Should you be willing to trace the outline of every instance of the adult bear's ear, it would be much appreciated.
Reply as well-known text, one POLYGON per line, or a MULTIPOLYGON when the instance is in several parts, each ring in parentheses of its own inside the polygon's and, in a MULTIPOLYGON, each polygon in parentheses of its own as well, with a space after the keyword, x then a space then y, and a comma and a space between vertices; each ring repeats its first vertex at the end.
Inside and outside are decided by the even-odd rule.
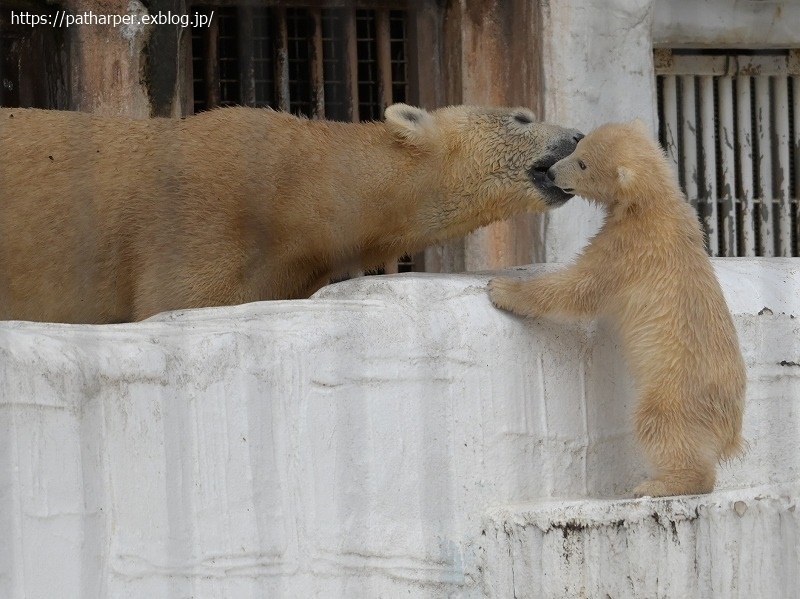
POLYGON ((397 103, 386 108, 385 113, 386 124, 391 132, 401 140, 414 145, 421 145, 429 141, 433 136, 435 129, 435 124, 432 115, 423 109, 401 103, 397 103))

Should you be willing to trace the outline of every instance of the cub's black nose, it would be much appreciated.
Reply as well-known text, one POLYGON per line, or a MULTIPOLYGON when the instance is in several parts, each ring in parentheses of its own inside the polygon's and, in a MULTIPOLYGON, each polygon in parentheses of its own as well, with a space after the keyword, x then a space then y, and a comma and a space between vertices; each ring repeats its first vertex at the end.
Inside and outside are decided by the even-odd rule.
POLYGON ((554 181, 555 177, 555 175, 552 167, 551 167, 546 171, 546 175, 549 180, 554 181))
POLYGON ((573 139, 576 143, 578 142, 585 137, 585 135, 579 132, 573 137, 573 139))

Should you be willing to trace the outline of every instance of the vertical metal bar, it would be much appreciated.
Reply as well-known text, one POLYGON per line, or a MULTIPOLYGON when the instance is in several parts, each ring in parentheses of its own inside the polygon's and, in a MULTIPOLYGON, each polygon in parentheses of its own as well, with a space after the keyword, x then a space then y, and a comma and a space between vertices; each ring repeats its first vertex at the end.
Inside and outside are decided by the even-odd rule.
POLYGON ((311 21, 313 24, 312 38, 310 46, 310 59, 311 111, 313 118, 321 119, 325 118, 324 72, 323 55, 323 36, 321 9, 312 7, 309 11, 311 21))
POLYGON ((378 89, 380 110, 382 118, 385 108, 393 102, 392 81, 391 48, 391 39, 390 30, 389 11, 385 9, 378 9, 375 16, 376 26, 377 62, 378 70, 378 89))
POLYGON ((348 9, 344 14, 345 70, 345 87, 348 117, 350 121, 355 122, 359 121, 358 67, 356 16, 355 9, 348 9))
POLYGON ((219 27, 219 19, 212 19, 205 31, 205 57, 204 55, 207 108, 211 109, 219 106, 220 100, 220 75, 218 49, 219 27))
POLYGON ((687 197, 692 206, 697 209, 699 193, 698 187, 697 158, 697 126, 695 92, 695 81, 694 76, 681 76, 682 92, 682 107, 683 121, 682 125, 683 139, 683 158, 684 178, 687 197))
POLYGON ((679 141, 678 128, 678 110, 677 87, 677 78, 673 75, 665 75, 663 78, 663 110, 665 122, 666 152, 673 163, 677 172, 679 168, 679 152, 678 145, 679 141))
POLYGON ((720 233, 722 238, 722 255, 732 257, 737 255, 736 248, 737 231, 736 222, 737 216, 734 199, 736 195, 735 166, 735 130, 732 76, 724 76, 718 78, 719 125, 720 159, 722 173, 722 189, 718 190, 720 199, 720 208, 722 212, 722 229, 720 233))
POLYGON ((704 168, 703 177, 703 189, 702 196, 704 200, 703 221, 708 237, 708 251, 711 256, 719 256, 718 219, 717 205, 718 197, 716 170, 717 160, 716 151, 713 76, 701 76, 699 80, 702 135, 701 144, 704 168))
POLYGON ((742 233, 744 249, 743 255, 749 257, 756 256, 754 209, 753 152, 752 121, 750 88, 752 80, 747 76, 738 76, 736 80, 737 84, 737 114, 739 149, 739 157, 742 197, 742 233))
POLYGON ((275 8, 276 34, 275 73, 275 88, 278 110, 287 112, 290 111, 289 82, 288 43, 286 9, 282 7, 275 8))
MULTIPOLYGON (((384 9, 377 9, 375 13, 375 30, 377 53, 378 83, 378 99, 380 110, 380 117, 383 118, 385 108, 392 103, 391 46, 389 11, 384 9)), ((383 271, 387 274, 399 272, 398 261, 402 256, 385 264, 383 271)))
POLYGON ((256 101, 255 82, 254 48, 253 38, 254 18, 254 10, 252 6, 241 6, 237 9, 238 31, 238 48, 241 103, 246 106, 255 106, 256 101))
POLYGON ((777 182, 776 195, 779 202, 778 239, 778 255, 785 257, 791 256, 791 232, 790 163, 790 133, 788 76, 776 76, 774 80, 774 115, 776 139, 777 163, 777 182))
POLYGON ((793 102, 794 106, 793 115, 793 125, 794 139, 790 140, 794 147, 794 182, 796 210, 796 223, 795 238, 797 245, 797 255, 800 256, 800 106, 800 76, 793 76, 792 80, 793 102))
POLYGON ((758 170, 759 183, 758 188, 758 196, 760 200, 759 211, 759 228, 761 236, 762 255, 768 257, 774 256, 775 250, 773 227, 773 206, 774 194, 771 168, 772 164, 772 152, 770 130, 771 117, 770 108, 769 77, 762 75, 755 77, 756 125, 759 145, 758 170))

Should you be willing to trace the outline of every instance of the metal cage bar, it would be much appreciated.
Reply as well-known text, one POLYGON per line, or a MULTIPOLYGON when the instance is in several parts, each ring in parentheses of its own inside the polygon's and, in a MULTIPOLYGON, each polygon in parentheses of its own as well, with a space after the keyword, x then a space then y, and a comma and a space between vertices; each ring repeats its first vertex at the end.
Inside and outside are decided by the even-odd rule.
POLYGON ((390 28, 389 11, 384 9, 377 10, 375 19, 376 23, 377 56, 378 74, 378 93, 381 117, 387 106, 393 103, 392 71, 391 50, 391 35, 390 28))
POLYGON ((358 63, 357 35, 355 10, 349 10, 345 12, 343 32, 344 36, 345 54, 344 74, 345 88, 348 116, 349 120, 355 122, 359 121, 358 63))
POLYGON ((679 169, 679 152, 678 113, 678 102, 677 81, 675 76, 664 76, 662 90, 663 98, 663 107, 665 134, 664 145, 668 156, 673 163, 676 171, 679 169))
POLYGON ((757 192, 758 202, 758 227, 761 240, 761 255, 771 257, 775 255, 775 247, 773 213, 773 202, 775 197, 773 189, 772 168, 772 142, 770 134, 771 114, 770 82, 768 77, 760 76, 754 78, 755 84, 755 125, 759 153, 757 165, 758 181, 757 192))
POLYGON ((219 23, 219 19, 212 19, 205 31, 205 36, 204 45, 205 53, 204 60, 205 64, 206 96, 206 104, 208 108, 214 108, 220 105, 220 73, 218 55, 219 23))
POLYGON ((323 51, 323 34, 321 8, 310 9, 310 17, 313 28, 312 37, 310 41, 310 66, 311 88, 311 111, 314 118, 321 119, 325 118, 325 97, 323 51))
POLYGON ((256 106, 255 66, 253 52, 254 42, 254 10, 252 6, 243 6, 238 9, 238 50, 240 85, 240 99, 242 104, 246 106, 256 106))
POLYGON ((275 9, 276 37, 275 70, 275 91, 277 99, 277 108, 281 111, 290 111, 289 76, 288 45, 288 34, 286 8, 280 7, 275 9))
POLYGON ((714 94, 714 79, 710 76, 700 76, 699 81, 700 115, 701 133, 701 147, 703 162, 702 184, 703 188, 701 196, 704 207, 702 215, 709 253, 713 256, 719 255, 718 218, 718 211, 717 206, 718 196, 716 167, 717 163, 714 94))
POLYGON ((790 174, 792 171, 790 163, 790 121, 788 77, 773 77, 773 83, 774 101, 773 112, 775 131, 775 184, 774 195, 778 202, 778 234, 777 255, 787 257, 792 255, 792 237, 791 224, 792 214, 790 174))
POLYGON ((683 120, 682 125, 682 148, 683 160, 681 161, 683 169, 684 182, 687 198, 693 207, 697 209, 699 194, 697 164, 697 126, 695 86, 695 76, 681 76, 681 107, 683 120))
POLYGON ((736 101, 739 166, 739 172, 741 179, 741 194, 742 236, 743 248, 742 255, 751 257, 756 255, 756 245, 754 223, 754 197, 752 121, 750 87, 750 76, 740 76, 736 78, 737 90, 736 101))
POLYGON ((721 256, 737 256, 736 233, 738 229, 738 216, 735 205, 736 191, 736 156, 735 151, 736 137, 734 113, 733 77, 726 76, 718 78, 718 88, 719 158, 721 187, 718 191, 721 214, 721 256))
POLYGON ((793 167, 794 177, 794 187, 796 196, 795 201, 795 229, 794 234, 795 248, 800 255, 800 105, 800 76, 794 76, 791 78, 794 104, 793 117, 792 123, 794 139, 791 140, 794 150, 794 163, 793 167))

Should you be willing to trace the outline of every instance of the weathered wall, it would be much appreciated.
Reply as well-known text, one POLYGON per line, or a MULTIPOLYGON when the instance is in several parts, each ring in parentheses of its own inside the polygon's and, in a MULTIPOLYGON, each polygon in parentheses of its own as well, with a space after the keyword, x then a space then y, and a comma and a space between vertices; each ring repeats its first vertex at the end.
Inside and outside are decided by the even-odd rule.
MULTIPOLYGON (((48 597, 438 597, 509 597, 509 573, 520 597, 560 596, 526 591, 553 588, 551 576, 578 591, 586 581, 619 597, 653 596, 653 578, 645 571, 657 549, 660 587, 679 590, 658 596, 678 597, 692 571, 699 596, 710 597, 719 576, 742 581, 767 580, 767 573, 751 573, 751 566, 772 555, 772 539, 798 539, 797 485, 800 481, 800 269, 794 260, 722 260, 715 262, 741 338, 750 380, 744 430, 751 447, 746 455, 720 469, 719 492, 699 499, 607 501, 625 496, 646 473, 629 424, 632 400, 616 343, 600 328, 525 321, 494 309, 486 296, 487 275, 423 275, 365 278, 326 288, 313 299, 164 314, 139 324, 94 327, 0 322, 0 596, 14 599, 48 597), (683 543, 691 538, 703 556, 695 570, 687 570, 683 543), (675 521, 678 536, 659 535, 655 512, 675 521), (633 575, 626 595, 611 583, 623 564, 633 575), (746 521, 728 513, 737 500, 750 505, 746 521), (740 547, 752 558, 734 562, 732 547, 740 547), (680 516, 704 505, 695 519, 680 516), (766 501, 754 505, 755 485, 766 501)), ((775 590, 798 587, 798 571, 775 572, 763 597, 781 597, 775 590)))
MULTIPOLYGON (((654 0, 586 0, 581 2, 543 2, 543 30, 547 32, 543 46, 544 81, 544 118, 557 123, 568 123, 586 132, 606 122, 628 121, 638 116, 656 130, 656 101, 651 34, 654 0)), ((547 262, 563 262, 572 258, 598 228, 602 220, 602 213, 592 205, 577 199, 547 215, 542 253, 547 262)))
MULTIPOLYGON (((505 105, 530 107, 541 119, 542 113, 542 89, 540 17, 538 4, 529 0, 459 0, 446 3, 438 33, 442 37, 439 56, 443 64, 441 79, 421 82, 419 99, 423 105, 431 105, 424 87, 444 86, 444 94, 437 105, 446 104, 505 105)), ((425 269, 432 272, 476 271, 541 261, 536 249, 541 246, 541 215, 522 215, 483 228, 464 238, 428 250, 425 255, 425 269)))
MULTIPOLYGON (((71 109, 85 112, 146 118, 150 116, 150 104, 144 77, 145 56, 143 52, 150 34, 150 27, 135 26, 79 25, 69 28, 70 52, 71 109)), ((76 14, 91 11, 98 14, 147 14, 145 6, 137 0, 67 0, 63 6, 76 14)))

